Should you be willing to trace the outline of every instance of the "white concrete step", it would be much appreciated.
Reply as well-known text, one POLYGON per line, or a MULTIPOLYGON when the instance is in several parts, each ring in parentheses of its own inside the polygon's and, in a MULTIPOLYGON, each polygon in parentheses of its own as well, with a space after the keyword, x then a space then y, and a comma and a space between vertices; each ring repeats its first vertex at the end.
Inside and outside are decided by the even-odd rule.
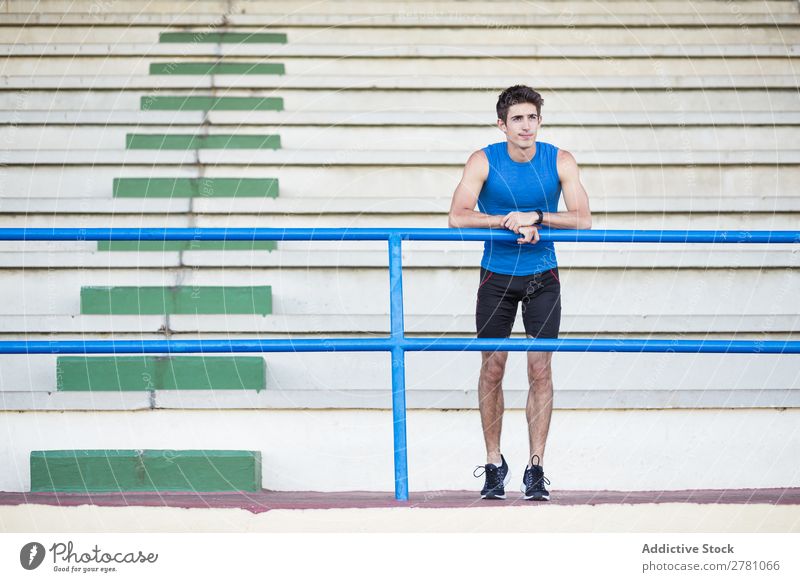
MULTIPOLYGON (((616 22, 607 18, 575 15, 561 21, 545 16, 537 23, 524 16, 497 14, 483 23, 463 21, 461 26, 430 27, 421 19, 417 25, 408 25, 405 20, 391 27, 363 25, 356 20, 345 26, 325 26, 313 27, 294 24, 289 27, 269 28, 238 25, 232 29, 227 25, 215 27, 215 31, 254 32, 274 32, 287 34, 288 46, 299 44, 334 44, 453 45, 472 45, 478 28, 481 45, 499 45, 516 44, 521 51, 533 46, 578 45, 589 47, 606 45, 611 38, 615 44, 636 47, 656 44, 668 46, 701 45, 707 46, 740 45, 745 51, 749 45, 778 44, 787 45, 800 43, 800 30, 795 26, 787 26, 787 14, 773 14, 776 22, 768 22, 769 14, 740 14, 736 17, 743 23, 715 24, 700 14, 707 26, 694 26, 687 16, 665 15, 644 25, 642 16, 615 14, 616 22), (526 26, 511 23, 513 17, 525 19, 526 26), (603 26, 590 25, 593 18, 601 18, 603 26), (497 18, 505 20, 510 26, 497 25, 497 18), (742 26, 747 26, 747 35, 742 34, 742 26)), ((158 44, 160 33, 171 31, 163 26, 147 26, 146 20, 153 15, 130 15, 127 23, 115 26, 102 13, 93 18, 94 26, 86 26, 86 20, 68 26, 36 25, 28 21, 25 26, 8 26, 0 28, 0 44, 66 44, 78 42, 121 44, 158 44)), ((29 20, 46 20, 56 15, 32 14, 29 20)), ((3 18, 16 23, 20 14, 6 14, 3 18)), ((173 17, 180 19, 192 18, 192 14, 172 13, 173 17)), ((64 13, 65 24, 75 18, 64 13)), ((276 47, 262 44, 263 50, 271 50, 276 47)), ((191 47, 191 43, 181 43, 182 48, 191 47)), ((296 18, 289 13, 283 18, 296 18)))
MULTIPOLYGON (((306 41, 268 44, 256 43, 172 43, 144 42, 134 43, 117 41, 110 43, 90 42, 58 42, 22 43, 18 41, 0 44, 0 56, 16 57, 31 56, 68 56, 72 57, 91 56, 138 56, 137 66, 144 66, 143 72, 147 72, 147 62, 141 63, 141 57, 179 57, 164 62, 172 63, 186 61, 190 57, 200 56, 221 58, 228 57, 293 58, 288 63, 297 63, 296 58, 332 57, 336 59, 397 59, 435 58, 478 59, 511 58, 515 60, 537 58, 558 60, 575 58, 604 60, 608 58, 691 58, 750 59, 800 56, 800 46, 786 43, 785 39, 776 33, 773 42, 761 44, 713 44, 706 41, 691 45, 641 44, 637 45, 600 43, 595 45, 558 43, 554 44, 487 44, 483 43, 445 44, 440 42, 391 44, 386 42, 347 42, 339 38, 335 42, 310 42, 306 41)), ((323 61, 335 65, 335 59, 323 61)), ((391 63, 382 62, 382 66, 391 67, 391 63)))
MULTIPOLYGON (((197 126, 174 127, 165 125, 140 128, 135 126, 121 127, 18 126, 0 127, 0 140, 4 149, 27 150, 53 149, 92 150, 101 149, 116 150, 125 149, 128 135, 195 135, 199 136, 230 135, 279 135, 282 148, 292 150, 335 144, 338 148, 357 150, 451 150, 459 148, 472 151, 499 140, 504 140, 505 136, 496 126, 485 124, 482 128, 458 127, 314 127, 246 126, 230 130, 197 126)), ((701 152, 705 150, 800 150, 800 132, 796 126, 748 127, 745 132, 742 126, 718 127, 697 126, 657 127, 552 127, 542 125, 537 140, 558 144, 561 149, 580 150, 590 144, 596 144, 595 150, 616 149, 657 151, 684 150, 701 152)))
MULTIPOLYGON (((447 228, 447 220, 444 214, 371 215, 363 212, 347 216, 332 214, 320 215, 316 217, 284 215, 234 215, 218 216, 205 214, 193 217, 168 214, 165 219, 155 215, 109 217, 99 214, 53 216, 38 214, 29 216, 0 214, 0 227, 9 228, 107 228, 180 227, 249 228, 254 227, 277 228, 387 228, 447 228)), ((664 212, 636 214, 632 213, 601 214, 593 218, 594 229, 687 230, 797 230, 797 213, 743 212, 721 212, 678 213, 664 212)))
MULTIPOLYGON (((479 17, 461 12, 460 8, 448 14, 438 8, 429 12, 409 11, 405 9, 399 14, 321 14, 307 13, 256 14, 221 12, 186 12, 176 13, 173 9, 160 13, 101 11, 95 10, 89 17, 95 26, 190 26, 202 30, 226 30, 230 27, 266 27, 277 30, 287 27, 337 28, 341 27, 360 28, 389 27, 394 28, 415 27, 438 28, 459 27, 477 29, 494 28, 535 28, 544 27, 560 29, 567 27, 579 28, 592 27, 662 27, 673 26, 696 27, 772 27, 798 24, 800 19, 791 7, 774 13, 764 12, 764 5, 756 1, 750 10, 735 9, 726 13, 685 12, 688 3, 679 3, 683 8, 655 16, 638 11, 610 13, 606 10, 585 11, 561 10, 556 14, 495 14, 490 17, 479 17)), ((71 13, 60 9, 54 12, 15 11, 3 15, 8 25, 47 26, 86 25, 86 12, 71 13)), ((787 4, 792 0, 783 0, 787 4)))
MULTIPOLYGON (((308 329, 297 323, 276 330, 312 331, 319 324, 314 314, 351 314, 355 317, 376 316, 363 322, 350 322, 343 315, 336 332, 375 331, 377 326, 388 325, 388 276, 385 268, 342 268, 336 266, 296 269, 233 267, 222 268, 134 269, 119 268, 76 270, 35 269, 4 269, 2 280, 4 300, 1 313, 9 315, 74 315, 80 313, 80 288, 92 286, 272 286, 273 315, 303 315, 308 317, 308 329)), ((647 268, 562 269, 563 313, 579 320, 591 316, 604 323, 611 316, 623 316, 623 324, 637 325, 627 331, 656 331, 663 314, 678 313, 677 330, 713 329, 738 325, 739 319, 728 314, 744 314, 762 317, 771 313, 778 322, 754 320, 747 325, 779 326, 781 330, 792 329, 798 294, 800 287, 800 270, 791 268, 691 269, 659 269, 647 268)), ((476 266, 452 268, 413 268, 405 270, 403 287, 407 315, 422 315, 421 331, 443 331, 472 329, 479 274, 476 266)), ((275 331, 275 316, 204 315, 199 322, 195 316, 170 316, 170 328, 180 332, 199 329, 224 331, 251 330, 275 331)), ((11 325, 11 320, 4 320, 3 325, 11 325)), ((754 331, 746 326, 741 332, 754 331)))
POLYGON ((151 63, 213 62, 220 58, 226 63, 282 63, 287 75, 233 74, 198 75, 190 86, 204 87, 206 82, 213 82, 216 87, 266 87, 284 81, 290 86, 297 86, 293 78, 326 76, 338 78, 404 76, 444 76, 454 69, 469 70, 471 75, 525 77, 533 70, 540 76, 571 76, 578 78, 612 75, 650 76, 654 74, 672 76, 718 75, 722 71, 731 76, 794 76, 797 72, 798 44, 787 47, 764 45, 763 55, 736 55, 737 51, 729 51, 731 56, 663 56, 654 48, 654 56, 628 57, 585 52, 577 56, 553 57, 524 57, 498 56, 488 47, 476 47, 471 53, 458 57, 396 56, 371 56, 373 44, 366 48, 337 57, 291 57, 241 49, 234 52, 248 56, 211 55, 198 51, 196 56, 167 57, 160 51, 134 53, 130 56, 119 56, 115 53, 101 56, 72 55, 65 51, 56 55, 44 48, 41 54, 8 57, 2 71, 5 77, 0 87, 53 87, 58 79, 64 88, 73 88, 73 77, 79 77, 90 87, 86 71, 92 71, 92 83, 96 88, 121 87, 186 87, 191 75, 177 74, 171 75, 149 74, 151 63), (115 80, 121 71, 129 71, 130 81, 115 80), (30 79, 30 71, 36 71, 35 79, 30 79))
MULTIPOLYGON (((552 357, 556 408, 669 408, 724 407, 800 406, 800 378, 797 374, 796 356, 745 354, 632 354, 559 352, 552 357)), ((159 390, 153 395, 156 408, 208 408, 216 401, 219 407, 263 408, 318 408, 325 404, 333 408, 391 408, 391 357, 386 353, 369 352, 340 354, 324 353, 266 353, 266 390, 259 393, 252 391, 182 391, 174 393, 159 390)), ((96 400, 99 409, 111 404, 122 409, 131 406, 149 408, 154 404, 146 398, 96 391, 91 394, 57 394, 57 355, 0 355, 0 409, 12 409, 27 402, 34 408, 41 406, 73 408, 96 400)), ((476 352, 408 352, 406 356, 406 387, 410 394, 412 408, 476 408, 480 355, 476 352)), ((510 353, 504 383, 507 408, 524 408, 527 389, 526 355, 520 353, 510 353)), ((226 357, 230 354, 205 355, 209 368, 216 357, 226 357)))
MULTIPOLYGON (((393 491, 392 418, 390 411, 232 410, 185 411, 173 410, 131 414, 108 412, 5 413, 0 416, 0 430, 14 446, 0 450, 0 463, 9 469, 0 473, 0 491, 30 491, 28 463, 31 450, 74 449, 230 449, 264 451, 264 487, 272 490, 393 491)), ((630 490, 645 491, 701 488, 718 489, 796 486, 796 453, 800 444, 797 426, 800 419, 799 410, 710 410, 556 411, 553 416, 546 463, 553 490, 630 490)), ((477 490, 482 484, 472 476, 472 469, 485 458, 478 411, 410 411, 408 418, 409 484, 412 491, 477 490)), ((503 450, 514 471, 514 488, 518 483, 527 453, 526 421, 522 410, 509 410, 504 421, 503 450)))
MULTIPOLYGON (((322 3, 311 2, 297 3, 292 13, 313 15, 332 14, 427 15, 449 14, 493 16, 498 13, 502 14, 519 7, 515 3, 507 0, 487 4, 476 0, 459 1, 449 0, 440 1, 422 0, 403 1, 393 0, 358 0, 343 2, 337 1, 322 3)), ((600 2, 585 0, 559 0, 540 6, 530 6, 521 12, 531 15, 592 14, 606 14, 610 11, 623 14, 731 14, 730 9, 723 3, 712 0, 694 0, 690 3, 673 0, 655 0, 645 3, 628 0, 615 0, 600 2)), ((195 11, 202 14, 253 14, 282 15, 286 13, 285 5, 275 0, 202 0, 194 6, 195 11)), ((175 4, 165 0, 150 0, 144 5, 132 0, 116 0, 112 9, 119 14, 175 14, 175 4)), ((37 12, 57 12, 71 14, 81 13, 93 15, 99 12, 93 0, 40 0, 35 8, 37 12)), ((750 0, 739 3, 735 14, 772 13, 793 13, 797 7, 789 0, 750 0)), ((7 0, 5 9, 11 13, 32 13, 30 3, 24 0, 7 0)))
MULTIPOLYGON (((800 111, 796 96, 794 76, 764 77, 701 77, 652 77, 652 84, 642 87, 638 77, 620 78, 618 83, 609 78, 562 78, 563 84, 554 85, 551 78, 529 79, 542 93, 546 101, 545 115, 569 111, 592 111, 613 117, 617 112, 673 111, 677 113, 706 112, 712 109, 737 113, 770 110, 784 112, 800 111), (708 100, 709 92, 713 88, 715 99, 712 106, 708 100)), ((269 80, 275 89, 253 90, 250 82, 243 79, 244 88, 230 88, 225 91, 225 97, 281 97, 286 111, 301 114, 305 111, 367 112, 426 111, 431 112, 459 110, 481 111, 492 124, 498 91, 520 81, 519 76, 498 79, 476 78, 475 84, 465 87, 457 94, 441 87, 397 89, 397 77, 385 79, 386 89, 373 88, 372 77, 349 78, 355 85, 345 85, 331 81, 337 90, 321 89, 312 77, 303 77, 297 81, 310 89, 286 88, 277 80, 269 80)), ((80 89, 66 91, 21 89, 0 92, 0 110, 16 112, 22 109, 46 111, 55 110, 152 110, 155 91, 134 90, 128 91, 85 91, 94 81, 87 78, 80 89)), ((191 95, 191 91, 174 89, 165 94, 177 96, 191 95)), ((411 87, 430 83, 430 78, 416 83, 410 77, 407 81, 411 87)), ((452 82, 449 77, 445 82, 451 87, 452 82)), ((197 91, 205 96, 209 90, 197 91)))
MULTIPOLYGON (((22 214, 28 217, 38 214, 78 215, 110 214, 121 220, 125 219, 122 215, 135 215, 138 225, 142 224, 142 214, 181 214, 185 213, 219 215, 218 224, 224 228, 231 215, 291 215, 295 218, 311 216, 321 218, 329 214, 342 215, 440 215, 449 211, 451 196, 443 196, 390 198, 377 195, 367 202, 364 197, 333 196, 329 197, 282 197, 262 199, 244 198, 222 198, 216 199, 194 198, 12 198, 0 197, 0 214, 22 214)), ((677 195, 666 200, 635 195, 604 197, 592 192, 590 202, 593 213, 629 214, 648 213, 678 215, 703 212, 732 215, 739 212, 772 213, 800 212, 800 196, 762 197, 704 196, 699 191, 694 197, 677 195)), ((682 215, 677 220, 686 219, 682 215)), ((627 215, 625 219, 635 218, 627 215)), ((6 248, 4 242, 0 248, 6 248)))
MULTIPOLYGON (((7 251, 4 243, 0 243, 0 269, 58 269, 174 267, 187 266, 204 267, 268 267, 301 268, 324 267, 334 264, 342 268, 385 267, 388 259, 386 249, 356 250, 334 243, 325 248, 320 245, 300 250, 292 243, 279 243, 279 250, 270 252, 237 250, 222 252, 213 251, 155 252, 103 252, 70 250, 73 246, 94 247, 92 243, 63 243, 59 249, 45 252, 24 250, 7 251)), ((787 245, 770 245, 769 249, 737 247, 733 248, 677 249, 672 245, 658 249, 649 245, 638 245, 634 248, 599 248, 599 245, 583 244, 579 245, 559 245, 559 264, 565 268, 788 268, 800 266, 800 249, 787 245), (640 246, 650 246, 647 250, 640 246)), ((443 244, 429 243, 426 250, 417 249, 403 251, 403 265, 412 268, 441 268, 472 267, 480 263, 483 251, 473 244, 468 245, 472 250, 457 249, 443 244)))
MULTIPOLYGON (((281 166, 294 165, 312 167, 341 165, 346 166, 462 166, 468 156, 463 150, 439 150, 435 151, 350 149, 336 150, 318 148, 270 150, 205 150, 169 151, 110 149, 97 150, 55 149, 15 150, 4 152, 4 162, 9 165, 30 165, 35 166, 58 165, 172 165, 195 164, 246 166, 281 166)), ((682 149, 654 151, 616 150, 577 150, 572 152, 580 163, 585 165, 678 166, 706 165, 721 166, 767 165, 795 165, 800 163, 800 150, 784 149, 773 151, 687 151, 682 149)))
MULTIPOLYGON (((82 94, 88 86, 96 91, 118 89, 128 91, 136 90, 229 88, 234 89, 271 89, 294 90, 303 89, 317 92, 328 89, 352 90, 464 90, 483 89, 501 90, 520 82, 521 69, 506 76, 492 75, 450 77, 443 74, 428 74, 421 76, 410 74, 312 75, 308 73, 295 75, 138 75, 48 75, 0 76, 0 89, 9 90, 23 89, 41 91, 54 90, 58 91, 75 90, 82 94)), ((626 76, 619 74, 610 75, 538 76, 533 84, 537 89, 561 90, 662 89, 684 90, 693 89, 790 89, 796 86, 796 77, 792 74, 766 74, 704 75, 675 74, 626 76)))
MULTIPOLYGON (((0 110, 0 123, 22 126, 50 125, 57 126, 99 126, 105 127, 124 126, 134 127, 145 126, 218 126, 227 129, 247 130, 252 127, 270 126, 287 127, 301 126, 382 127, 430 127, 445 126, 450 128, 495 126, 496 115, 491 111, 457 111, 389 110, 356 112, 344 111, 213 111, 205 112, 195 111, 87 110, 0 110)), ((599 127, 603 128, 680 126, 692 129, 696 126, 726 128, 730 127, 747 128, 794 126, 800 125, 800 111, 711 111, 618 111, 610 116, 606 113, 590 111, 546 111, 546 127, 599 127)))
MULTIPOLYGON (((232 177, 279 178, 281 199, 317 198, 324 193, 332 200, 339 198, 363 198, 366 207, 383 205, 388 200, 424 197, 450 197, 461 176, 461 167, 383 167, 376 174, 357 166, 319 167, 310 170, 306 167, 178 166, 93 166, 89 173, 86 166, 5 166, 5 191, 14 197, 47 198, 57 197, 67 201, 71 198, 111 198, 113 179, 120 177, 232 177)), ((603 198, 621 198, 630 201, 630 209, 635 210, 640 200, 652 211, 651 204, 667 210, 676 199, 676 204, 708 210, 706 199, 723 199, 728 196, 735 201, 732 210, 755 210, 761 206, 760 199, 771 200, 795 197, 790 186, 800 179, 800 169, 794 166, 729 166, 723 172, 712 166, 677 167, 619 166, 602 167, 587 165, 581 159, 582 179, 592 199, 603 198)), ((721 212, 728 208, 723 204, 712 211, 721 212)), ((209 202, 207 208, 213 208, 217 201, 209 202)), ((265 211, 271 202, 263 201, 265 211)), ((88 212, 90 207, 85 207, 81 212, 88 212)))
MULTIPOLYGON (((391 408, 391 389, 329 390, 297 389, 279 389, 259 392, 207 391, 200 390, 156 391, 140 393, 98 392, 90 393, 0 390, 0 411, 82 411, 187 410, 272 410, 276 409, 327 410, 345 409, 356 410, 386 410, 391 408)), ((690 409, 779 409, 800 407, 800 389, 781 390, 777 389, 695 390, 566 390, 558 388, 554 396, 554 410, 615 410, 690 409)), ((464 410, 477 409, 479 400, 477 390, 417 389, 407 388, 406 403, 408 410, 464 410)), ((524 409, 528 391, 523 389, 504 389, 506 410, 524 409)))
MULTIPOLYGON (((318 157, 311 166, 295 165, 243 165, 229 159, 228 165, 204 156, 205 165, 172 165, 147 163, 140 165, 102 165, 90 162, 80 165, 11 165, 9 152, 0 152, 0 158, 5 164, 3 194, 11 197, 56 198, 67 200, 64 205, 71 205, 70 198, 112 198, 113 179, 121 177, 202 177, 277 178, 280 183, 280 199, 327 198, 363 198, 365 209, 382 206, 389 200, 450 197, 461 177, 463 166, 470 152, 465 150, 459 153, 461 159, 449 166, 412 166, 395 164, 370 167, 346 164, 349 152, 339 152, 336 164, 325 166, 318 157)), ((757 160, 746 152, 738 153, 742 165, 699 165, 698 157, 686 156, 692 164, 685 166, 638 165, 630 162, 631 153, 626 152, 626 158, 609 165, 593 165, 578 152, 582 180, 591 198, 628 198, 634 211, 639 200, 669 210, 673 203, 708 211, 706 200, 731 198, 734 211, 763 209, 761 201, 797 197, 794 185, 800 183, 800 168, 795 164, 788 165, 756 164, 757 160)), ((724 202, 711 212, 727 212, 724 202)), ((263 201, 265 211, 271 208, 272 201, 263 201)), ((211 209, 220 201, 207 201, 211 209)), ((195 199, 195 205, 207 203, 195 199)))
MULTIPOLYGON (((260 317, 233 315, 204 315, 201 322, 194 316, 78 315, 31 313, 21 315, 17 312, 4 314, 0 323, 0 337, 5 340, 36 339, 163 339, 167 336, 174 339, 207 339, 313 337, 367 337, 389 333, 389 315, 367 314, 276 314, 260 317)), ((745 314, 741 312, 707 315, 692 313, 663 314, 659 313, 618 315, 599 313, 575 314, 571 304, 562 311, 561 337, 583 338, 587 337, 612 338, 776 340, 795 339, 798 331, 797 316, 794 312, 745 314)), ((442 337, 475 337, 475 314, 420 315, 408 313, 405 317, 405 330, 407 334, 442 337)), ((518 316, 513 329, 513 337, 524 338, 524 328, 518 316)), ((31 310, 55 309, 61 306, 31 302, 31 310)), ((663 302, 659 309, 665 309, 670 304, 663 302)))
MULTIPOLYGON (((173 11, 159 14, 143 13, 95 12, 90 18, 95 26, 190 26, 199 29, 226 30, 230 27, 253 27, 279 30, 286 27, 340 28, 421 27, 438 29, 455 27, 482 29, 489 27, 504 28, 536 28, 545 27, 559 29, 566 27, 580 28, 593 27, 665 27, 669 26, 698 27, 761 27, 790 26, 800 23, 800 17, 792 12, 762 13, 763 5, 754 10, 742 12, 737 9, 728 14, 674 12, 659 15, 656 22, 651 14, 631 13, 568 13, 535 15, 500 14, 487 18, 478 18, 474 15, 466 15, 458 11, 449 15, 438 11, 430 13, 405 12, 399 15, 332 14, 297 14, 265 15, 257 14, 177 13, 173 11)), ((36 13, 18 12, 4 14, 4 20, 8 25, 47 26, 86 25, 86 13, 66 13, 60 11, 36 13)))

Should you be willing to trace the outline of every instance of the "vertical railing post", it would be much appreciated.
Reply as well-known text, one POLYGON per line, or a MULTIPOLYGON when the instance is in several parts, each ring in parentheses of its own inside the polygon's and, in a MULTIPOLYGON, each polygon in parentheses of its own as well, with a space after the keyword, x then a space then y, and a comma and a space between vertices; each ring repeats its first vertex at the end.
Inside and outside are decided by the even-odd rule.
POLYGON ((393 422, 394 446, 395 494, 396 500, 408 501, 408 478, 406 424, 405 378, 405 352, 402 342, 404 338, 404 317, 402 287, 402 240, 400 234, 391 234, 388 241, 389 253, 391 337, 393 344, 391 354, 393 422))

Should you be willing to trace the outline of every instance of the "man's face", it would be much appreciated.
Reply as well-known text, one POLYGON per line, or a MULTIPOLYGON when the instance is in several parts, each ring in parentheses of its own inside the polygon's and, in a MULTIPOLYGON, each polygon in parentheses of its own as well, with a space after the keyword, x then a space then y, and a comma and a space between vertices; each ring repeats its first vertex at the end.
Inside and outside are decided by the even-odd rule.
POLYGON ((509 142, 523 149, 526 149, 534 146, 536 139, 537 132, 541 123, 541 118, 537 113, 536 106, 530 103, 522 103, 511 106, 508 112, 506 123, 498 119, 498 126, 506 135, 509 142))

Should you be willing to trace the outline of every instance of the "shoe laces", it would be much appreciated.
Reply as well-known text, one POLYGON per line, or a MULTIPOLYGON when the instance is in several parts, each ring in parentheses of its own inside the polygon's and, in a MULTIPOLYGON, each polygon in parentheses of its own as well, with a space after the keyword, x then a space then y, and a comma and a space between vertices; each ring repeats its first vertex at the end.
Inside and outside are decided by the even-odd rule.
POLYGON ((531 459, 531 467, 524 472, 524 483, 527 489, 542 482, 548 486, 552 483, 545 477, 541 466, 533 462, 533 458, 539 459, 538 455, 534 455, 531 459), (541 475, 537 478, 533 475, 536 473, 541 475), (538 470, 534 470, 534 467, 538 467, 538 470))
POLYGON ((489 464, 487 465, 479 465, 474 469, 473 474, 474 477, 479 478, 485 475, 486 477, 486 482, 488 486, 494 486, 500 482, 499 475, 499 466, 489 464))
POLYGON ((534 472, 531 470, 526 470, 524 477, 525 484, 526 488, 530 488, 543 482, 547 485, 550 486, 550 482, 543 474, 539 479, 534 479, 534 472))

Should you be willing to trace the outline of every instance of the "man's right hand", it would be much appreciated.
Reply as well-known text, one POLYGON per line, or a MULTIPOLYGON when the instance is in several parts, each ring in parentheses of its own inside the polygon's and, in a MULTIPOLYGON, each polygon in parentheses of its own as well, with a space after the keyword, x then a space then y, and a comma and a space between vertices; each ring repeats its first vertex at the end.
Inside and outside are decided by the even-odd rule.
POLYGON ((528 243, 535 244, 540 240, 539 229, 535 226, 523 226, 519 228, 519 233, 523 237, 516 240, 518 244, 524 244, 528 243))

